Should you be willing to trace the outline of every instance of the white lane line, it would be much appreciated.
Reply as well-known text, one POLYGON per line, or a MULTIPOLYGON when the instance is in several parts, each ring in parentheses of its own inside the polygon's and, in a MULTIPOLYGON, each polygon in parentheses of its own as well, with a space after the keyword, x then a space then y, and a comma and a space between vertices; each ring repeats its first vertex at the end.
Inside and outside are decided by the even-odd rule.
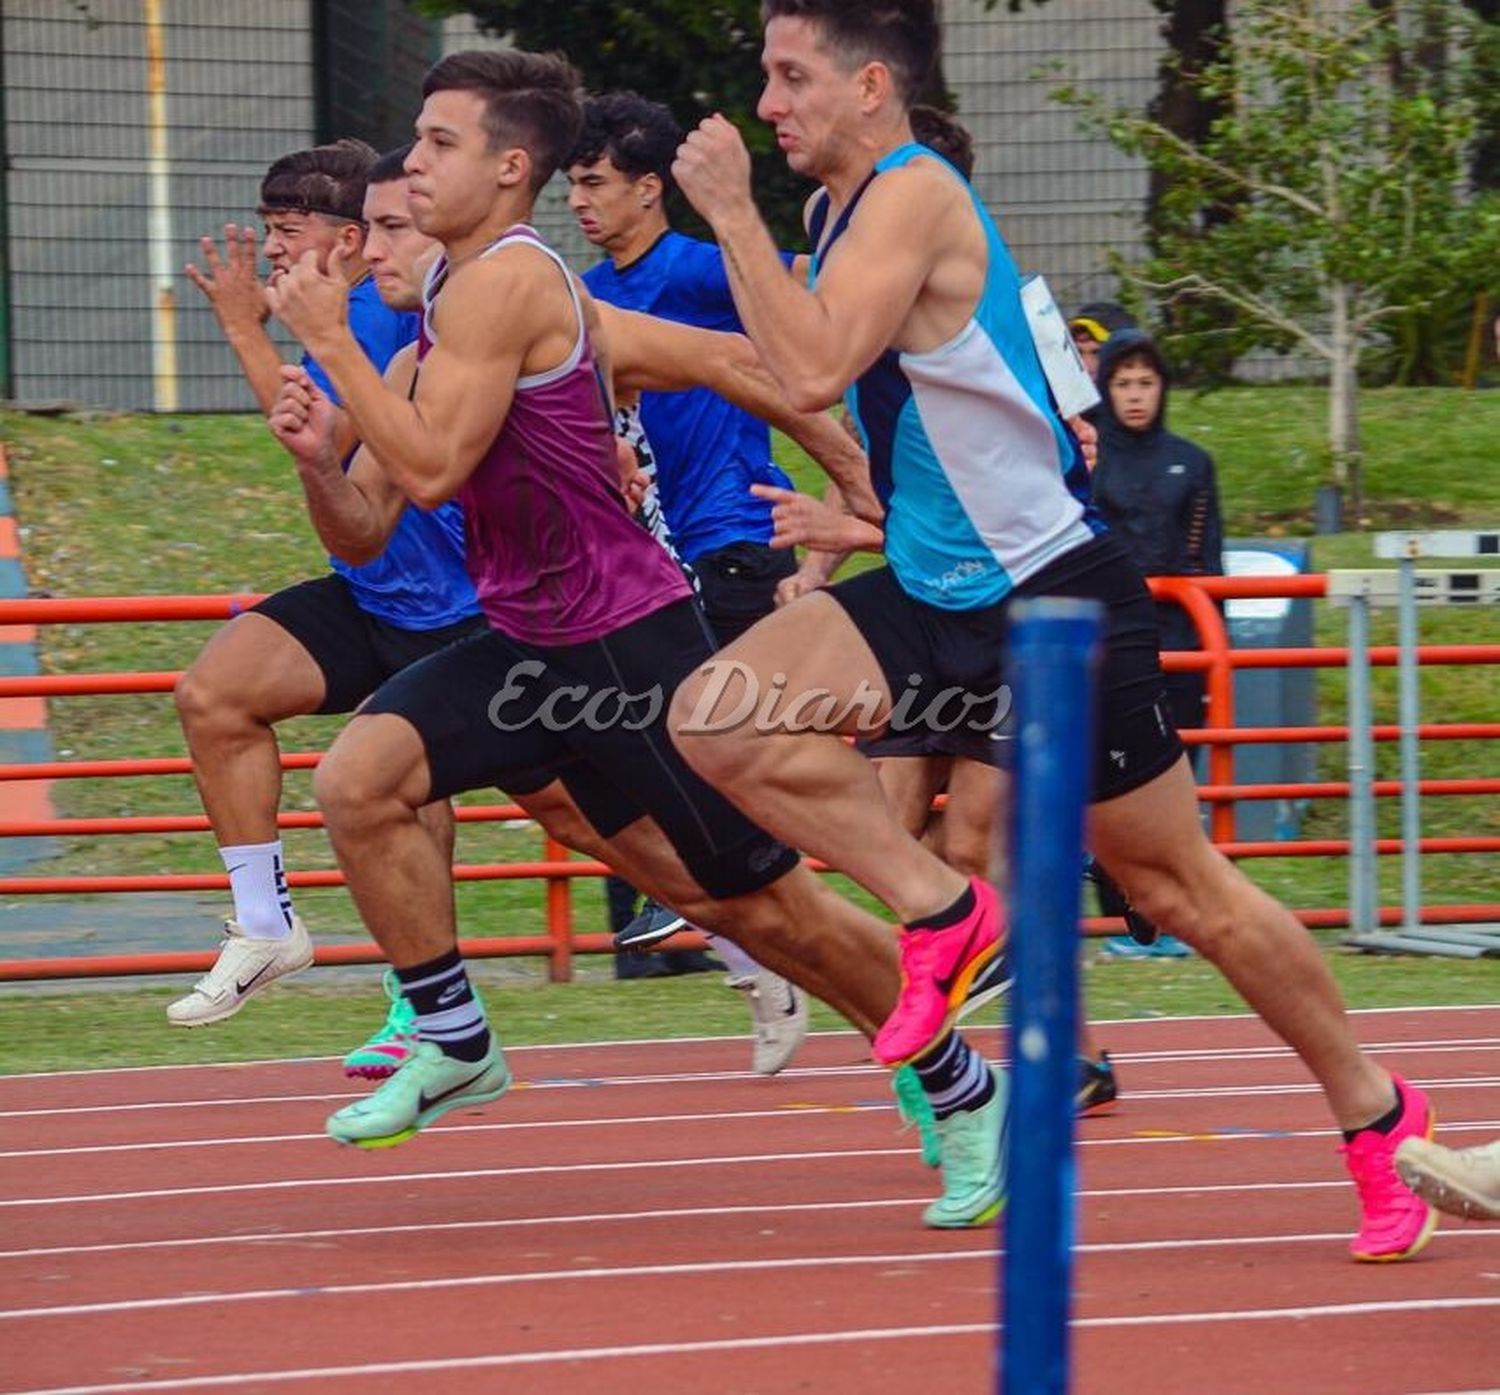
MULTIPOLYGON (((301 1284, 294 1286, 245 1290, 199 1291, 189 1294, 0 1310, 0 1321, 104 1315, 289 1299, 336 1298, 432 1292, 583 1280, 661 1279, 697 1275, 741 1275, 826 1268, 838 1269, 983 1260, 992 1263, 1003 1252, 998 1246, 981 1249, 727 1259, 502 1272, 340 1284, 301 1284)), ((1075 1247, 1078 1253, 1104 1255, 1250 1246, 1340 1242, 1349 1238, 1342 1232, 1190 1237, 1144 1241, 1084 1243, 1075 1247)), ((1477 1229, 1453 1233, 1473 1237, 1488 1234, 1477 1229)))
MULTIPOLYGON (((464 1357, 303 1368, 25 1390, 13 1395, 128 1395, 141 1390, 197 1390, 390 1375, 414 1375, 654 1356, 677 1356, 889 1341, 995 1335, 997 1323, 979 1323, 780 1334, 684 1342, 501 1353, 464 1357)), ((1308 1319, 1489 1309, 1500 1305, 1500 1298, 1486 1295, 1423 1300, 1405 1300, 1281 1308, 1208 1311, 1073 1318, 1072 1326, 1078 1330, 1260 1321, 1304 1321, 1308 1319)))
MULTIPOLYGON (((0 1110, 0 1118, 34 1118, 101 1113, 214 1107, 218 1106, 341 1101, 358 1097, 353 1090, 335 1092, 278 1094, 68 1106, 53 1108, 0 1110)), ((740 1071, 684 1072, 608 1077, 548 1078, 516 1081, 513 1088, 532 1090, 578 1089, 623 1086, 733 1082, 744 1084, 756 1079, 747 1072, 740 1071)), ((1289 1048, 1270 1047, 1239 1050, 1212 1048, 1166 1052, 1110 1053, 1116 1064, 1140 1064, 1256 1061, 1294 1058, 1289 1048)), ((1366 1044, 1365 1050, 1372 1053, 1418 1049, 1430 1054, 1460 1053, 1471 1054, 1500 1047, 1500 1037, 1409 1043, 1366 1044)), ((783 1084, 832 1078, 868 1077, 885 1079, 889 1072, 873 1063, 841 1066, 790 1068, 776 1078, 783 1084)), ((1220 1095, 1224 1090, 1185 1091, 1189 1095, 1220 1095)), ((1285 1089, 1313 1089, 1299 1084, 1285 1089)), ((1132 1098, 1156 1097, 1132 1093, 1132 1098)), ((213 1067, 191 1067, 205 1071, 213 1067)))
MULTIPOLYGON (((455 1180, 669 1168, 686 1168, 911 1155, 909 1147, 803 1151, 761 1154, 533 1165, 515 1167, 333 1177, 319 1177, 41 1197, 0 1199, 0 1208, 39 1207, 323 1187, 360 1186, 406 1182, 455 1180)), ((1144 1136, 1079 1140, 1079 1148, 1149 1147, 1195 1143, 1235 1143, 1338 1136, 1333 1129, 1319 1128, 1298 1130, 1249 1130, 1154 1133, 1144 1136)), ((1439 1127, 1440 1133, 1500 1128, 1500 1119, 1453 1121, 1439 1127)))
MULTIPOLYGON (((444 1133, 478 1133, 600 1127, 697 1124, 752 1119, 794 1120, 806 1116, 890 1112, 895 1103, 856 1101, 845 1104, 787 1103, 774 1109, 623 1116, 608 1116, 485 1123, 450 1123, 443 1126, 444 1133)), ((80 1145, 0 1151, 0 1159, 82 1156, 104 1154, 327 1141, 327 1134, 321 1131, 265 1135, 221 1136, 171 1140, 146 1140, 114 1144, 80 1145)), ((1318 1094, 1321 1087, 1310 1083, 1243 1086, 1211 1089, 1177 1088, 1153 1091, 1129 1091, 1130 1101, 1152 1101, 1271 1097, 1318 1094)), ((1500 1087, 1500 1076, 1441 1079, 1413 1079, 1412 1083, 1427 1091, 1500 1087)))
MULTIPOLYGON (((238 1233, 220 1236, 0 1251, 0 1259, 54 1258, 65 1255, 97 1255, 169 1248, 223 1247, 238 1244, 276 1249, 281 1243, 296 1247, 310 1242, 368 1237, 576 1225, 629 1224, 660 1219, 676 1225, 685 1221, 746 1215, 758 1218, 780 1214, 918 1207, 930 1201, 930 1193, 907 1197, 864 1200, 701 1207, 472 1220, 438 1223, 340 1228, 284 1232, 238 1233)), ((1103 1254, 1258 1245, 1338 1242, 1349 1239, 1347 1232, 1299 1233, 1286 1234, 1196 1237, 1155 1240, 1078 1243, 1075 1252, 1103 1254)), ((1331 1189, 1345 1186, 1343 1182, 1321 1181, 1263 1184, 1222 1184, 1204 1187, 1140 1188, 1085 1190, 1078 1194, 1081 1199, 1203 1194, 1210 1193, 1331 1189)), ((1444 1238, 1500 1241, 1500 1232, 1477 1226, 1443 1230, 1444 1238)))

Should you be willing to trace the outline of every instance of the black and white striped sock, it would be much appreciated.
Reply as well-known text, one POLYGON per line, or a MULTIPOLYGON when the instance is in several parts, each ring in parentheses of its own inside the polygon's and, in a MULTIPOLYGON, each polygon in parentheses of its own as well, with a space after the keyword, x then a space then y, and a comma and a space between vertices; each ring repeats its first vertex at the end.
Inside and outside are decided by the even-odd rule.
POLYGON ((987 1104, 994 1095, 994 1079, 986 1061, 956 1031, 929 1055, 912 1063, 932 1106, 935 1118, 941 1120, 957 1112, 977 1110, 987 1104))
POLYGON ((418 1038, 436 1043, 447 1055, 463 1060, 478 1062, 490 1049, 490 1036, 482 1004, 469 982, 462 958, 456 949, 425 963, 395 970, 404 995, 415 1013, 418 1038))

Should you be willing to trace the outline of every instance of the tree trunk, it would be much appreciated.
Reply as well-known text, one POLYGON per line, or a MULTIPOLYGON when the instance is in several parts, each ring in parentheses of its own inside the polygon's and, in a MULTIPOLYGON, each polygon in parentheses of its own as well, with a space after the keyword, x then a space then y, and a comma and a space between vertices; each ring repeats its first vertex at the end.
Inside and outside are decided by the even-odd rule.
POLYGON ((1347 285, 1335 282, 1330 288, 1330 345, 1329 440, 1334 479, 1345 491, 1348 515, 1360 528, 1363 510, 1362 454, 1358 408, 1358 376, 1359 344, 1353 328, 1353 294, 1347 285))
MULTIPOLYGON (((1157 10, 1166 16, 1160 30, 1167 46, 1158 67, 1158 89, 1148 108, 1148 116, 1191 145, 1201 148, 1216 120, 1227 113, 1224 101, 1203 95, 1202 71, 1225 58, 1228 30, 1228 0, 1152 0, 1157 10)), ((1164 229, 1163 207, 1171 191, 1173 176, 1154 166, 1149 171, 1144 219, 1148 246, 1156 256, 1161 254, 1164 229)), ((1219 203, 1202 211, 1206 229, 1231 220, 1237 211, 1232 205, 1219 203)), ((1166 330, 1170 333, 1179 322, 1175 306, 1169 302, 1160 308, 1166 330)), ((1229 308, 1215 305, 1212 312, 1220 328, 1228 328, 1235 318, 1229 308)), ((1211 374, 1228 368, 1228 364, 1187 365, 1190 378, 1202 367, 1211 374)))
MULTIPOLYGON (((1481 106, 1481 123, 1471 158, 1470 174, 1476 189, 1500 189, 1500 96, 1500 37, 1492 33, 1488 41, 1481 44, 1477 55, 1476 94, 1481 106)), ((1464 0, 1465 5, 1478 19, 1491 28, 1500 24, 1500 0, 1464 0)))
MULTIPOLYGON (((1166 15, 1161 31, 1168 47, 1158 68, 1158 90, 1148 109, 1149 117, 1194 146, 1202 145, 1214 121, 1224 113, 1224 102, 1204 96, 1200 79, 1205 68, 1222 60, 1225 55, 1228 0, 1154 0, 1157 9, 1166 15)), ((1155 230, 1157 211, 1169 189, 1169 177, 1153 167, 1149 174, 1146 219, 1149 233, 1155 230)), ((1207 217, 1211 223, 1228 217, 1228 210, 1210 210, 1207 217)))

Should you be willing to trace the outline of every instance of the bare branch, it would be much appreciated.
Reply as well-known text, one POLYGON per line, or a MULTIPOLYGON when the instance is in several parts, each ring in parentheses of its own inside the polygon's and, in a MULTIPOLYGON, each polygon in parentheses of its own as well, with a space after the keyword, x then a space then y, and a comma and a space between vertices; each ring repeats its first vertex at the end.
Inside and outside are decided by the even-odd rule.
POLYGON ((1130 123, 1139 133, 1146 134, 1169 146, 1190 164, 1212 172, 1221 178, 1248 191, 1279 199, 1319 219, 1327 218, 1327 212, 1314 201, 1296 191, 1278 183, 1265 182, 1254 178, 1243 171, 1234 169, 1207 155, 1188 141, 1155 122, 1144 122, 1136 120, 1130 123))
POLYGON ((1251 292, 1238 288, 1231 288, 1197 273, 1192 273, 1166 282, 1156 282, 1135 274, 1129 274, 1129 280, 1143 288, 1175 298, 1181 295, 1217 298, 1293 337, 1320 357, 1332 359, 1332 349, 1327 343, 1277 307, 1251 292))

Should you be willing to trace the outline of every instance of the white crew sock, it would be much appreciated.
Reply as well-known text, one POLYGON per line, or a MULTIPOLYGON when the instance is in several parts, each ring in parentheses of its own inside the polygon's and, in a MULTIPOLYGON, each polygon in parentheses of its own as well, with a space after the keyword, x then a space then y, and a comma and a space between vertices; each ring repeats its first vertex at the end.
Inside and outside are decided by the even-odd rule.
POLYGON ((734 978, 752 977, 760 971, 761 967, 746 951, 733 941, 726 937, 709 934, 708 938, 710 951, 722 959, 730 976, 734 978))
POLYGON ((284 870, 282 842, 278 840, 269 843, 221 847, 219 851, 230 878, 236 922, 247 937, 255 939, 286 939, 291 933, 293 910, 284 870))

